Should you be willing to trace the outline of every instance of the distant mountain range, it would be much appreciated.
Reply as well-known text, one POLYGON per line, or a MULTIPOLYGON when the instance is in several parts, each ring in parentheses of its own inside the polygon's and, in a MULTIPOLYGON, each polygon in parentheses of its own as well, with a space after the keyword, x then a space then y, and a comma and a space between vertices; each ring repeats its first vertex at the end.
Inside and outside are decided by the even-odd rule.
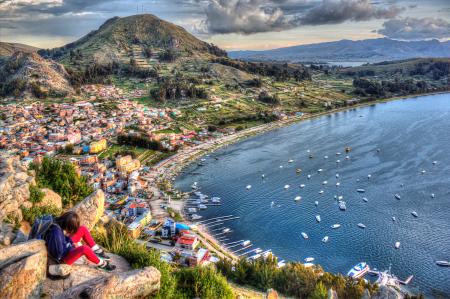
POLYGON ((437 40, 421 41, 401 41, 384 38, 370 39, 357 41, 343 40, 332 42, 295 46, 262 51, 233 51, 228 53, 231 58, 253 61, 278 61, 301 62, 317 62, 321 63, 330 62, 367 62, 371 63, 376 62, 425 57, 429 58, 450 57, 450 41, 445 42, 441 42, 437 40))

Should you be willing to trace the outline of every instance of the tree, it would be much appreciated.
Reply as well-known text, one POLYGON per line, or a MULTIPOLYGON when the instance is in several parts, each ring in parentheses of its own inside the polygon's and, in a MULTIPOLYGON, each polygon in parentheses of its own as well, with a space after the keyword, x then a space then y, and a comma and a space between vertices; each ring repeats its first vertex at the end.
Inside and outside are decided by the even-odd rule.
POLYGON ((328 298, 328 294, 327 290, 323 284, 322 282, 318 282, 313 292, 312 293, 308 298, 311 299, 326 299, 328 298))

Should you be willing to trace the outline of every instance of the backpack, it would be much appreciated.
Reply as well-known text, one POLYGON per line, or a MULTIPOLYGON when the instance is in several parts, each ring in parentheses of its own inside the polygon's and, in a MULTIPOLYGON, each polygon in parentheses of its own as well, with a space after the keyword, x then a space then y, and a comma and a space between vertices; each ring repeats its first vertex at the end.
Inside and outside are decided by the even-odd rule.
POLYGON ((45 240, 45 238, 46 234, 51 227, 54 223, 54 220, 52 215, 45 215, 38 218, 36 218, 33 224, 31 231, 29 235, 28 240, 34 239, 45 240))

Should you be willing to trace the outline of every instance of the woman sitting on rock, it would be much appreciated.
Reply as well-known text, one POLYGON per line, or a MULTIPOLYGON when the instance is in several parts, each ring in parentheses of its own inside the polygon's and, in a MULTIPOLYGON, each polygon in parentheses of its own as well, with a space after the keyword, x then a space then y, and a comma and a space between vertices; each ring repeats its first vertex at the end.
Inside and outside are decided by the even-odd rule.
POLYGON ((98 269, 109 271, 113 271, 116 267, 109 262, 110 258, 105 253, 94 241, 88 229, 84 226, 80 226, 80 219, 77 213, 69 210, 59 217, 55 218, 53 223, 45 235, 44 239, 46 243, 47 249, 50 255, 60 263, 64 263, 71 265, 81 257, 85 256, 88 260, 96 265, 98 269), (80 244, 82 240, 85 245, 80 244))

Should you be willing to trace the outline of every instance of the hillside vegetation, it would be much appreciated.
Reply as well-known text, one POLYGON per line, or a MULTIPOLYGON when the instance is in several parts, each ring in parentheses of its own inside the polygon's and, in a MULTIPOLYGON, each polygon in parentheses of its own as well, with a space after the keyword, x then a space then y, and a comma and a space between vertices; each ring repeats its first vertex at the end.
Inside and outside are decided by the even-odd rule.
POLYGON ((12 43, 0 42, 0 59, 11 56, 16 52, 21 52, 30 53, 35 52, 39 49, 38 48, 31 46, 18 43, 12 43))

